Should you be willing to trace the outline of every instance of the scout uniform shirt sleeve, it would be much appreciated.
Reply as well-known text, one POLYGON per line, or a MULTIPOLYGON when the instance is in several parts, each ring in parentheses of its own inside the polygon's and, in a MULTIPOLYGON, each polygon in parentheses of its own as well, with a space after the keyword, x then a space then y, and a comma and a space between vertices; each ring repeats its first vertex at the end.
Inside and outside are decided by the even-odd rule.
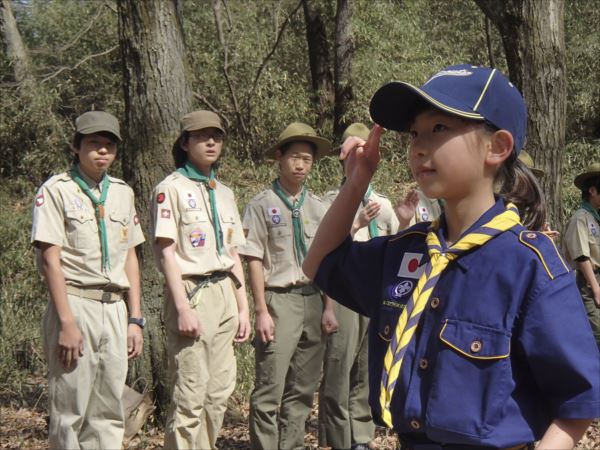
POLYGON ((41 242, 59 246, 62 247, 65 240, 64 209, 62 205, 62 199, 52 191, 50 183, 56 180, 50 180, 41 187, 36 194, 33 209, 33 219, 32 226, 31 243, 35 245, 41 242))
POLYGON ((265 255, 265 251, 268 232, 261 206, 252 199, 247 205, 244 213, 242 226, 246 237, 246 243, 239 248, 239 253, 245 256, 258 258, 263 260, 265 255))
POLYGON ((130 228, 130 233, 132 237, 130 241, 130 248, 135 247, 139 245, 145 241, 139 218, 135 206, 135 198, 134 194, 132 190, 130 190, 131 199, 130 222, 129 220, 130 228))
POLYGON ((152 211, 153 239, 162 238, 170 239, 176 242, 178 237, 177 223, 175 215, 177 212, 177 191, 171 184, 161 183, 153 191, 151 202, 153 206, 152 211))
POLYGON ((325 257, 319 266, 314 282, 329 296, 345 306, 365 316, 372 317, 374 309, 379 306, 381 294, 381 285, 382 263, 387 242, 387 238, 376 238, 366 242, 353 242, 349 235, 340 246, 325 257))
POLYGON ((536 382, 551 409, 552 417, 566 419, 579 419, 600 417, 600 356, 591 332, 582 301, 571 273, 566 273, 553 279, 548 279, 544 285, 533 291, 524 309, 521 331, 519 339, 536 382))

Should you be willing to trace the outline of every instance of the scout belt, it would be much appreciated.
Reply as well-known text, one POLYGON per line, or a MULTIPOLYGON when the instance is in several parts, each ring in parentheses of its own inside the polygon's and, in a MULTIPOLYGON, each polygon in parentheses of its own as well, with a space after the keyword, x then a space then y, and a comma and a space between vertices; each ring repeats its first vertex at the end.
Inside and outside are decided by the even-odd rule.
POLYGON ((308 284, 306 285, 300 285, 284 287, 267 287, 266 290, 271 291, 277 293, 289 293, 302 295, 306 296, 315 294, 319 292, 318 288, 317 288, 312 284, 308 284))
MULTIPOLYGON (((415 450, 491 450, 495 447, 473 445, 453 444, 443 444, 428 440, 423 438, 419 438, 414 440, 410 439, 406 439, 406 437, 400 436, 400 440, 402 444, 402 449, 415 450)), ((522 444, 502 449, 501 450, 534 450, 534 443, 530 443, 528 444, 522 444)))
POLYGON ((73 295, 88 299, 104 302, 115 302, 123 300, 123 291, 112 291, 100 289, 71 286, 73 285, 67 285, 66 288, 67 293, 73 295))
POLYGON ((218 282, 228 277, 231 279, 234 284, 236 290, 241 287, 241 283, 235 275, 230 271, 216 271, 209 274, 196 276, 186 277, 186 280, 189 280, 195 283, 194 287, 188 294, 188 299, 191 300, 201 288, 205 287, 209 284, 218 282))

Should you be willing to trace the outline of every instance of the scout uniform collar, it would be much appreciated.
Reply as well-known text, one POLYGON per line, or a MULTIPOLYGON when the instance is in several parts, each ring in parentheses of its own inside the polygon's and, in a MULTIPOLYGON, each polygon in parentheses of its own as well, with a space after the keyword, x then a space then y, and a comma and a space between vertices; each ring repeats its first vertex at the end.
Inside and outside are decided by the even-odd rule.
POLYGON ((489 221, 464 234, 455 244, 445 249, 437 234, 440 222, 437 220, 430 226, 426 241, 430 258, 406 307, 402 310, 393 335, 385 355, 381 379, 380 405, 383 422, 390 428, 394 426, 390 409, 390 405, 403 363, 403 359, 413 339, 423 311, 440 277, 451 261, 455 260, 476 248, 482 246, 493 238, 519 224, 521 219, 515 204, 508 203, 504 211, 495 216, 489 221))
POLYGON ((105 172, 100 183, 101 196, 99 200, 90 189, 87 182, 84 180, 83 175, 80 171, 78 166, 76 164, 71 168, 70 173, 71 177, 84 193, 89 197, 93 204, 98 225, 101 246, 102 262, 102 270, 106 272, 110 267, 107 234, 105 220, 105 203, 110 184, 110 180, 105 172))
POLYGON ((299 199, 295 200, 293 204, 288 199, 280 184, 279 179, 275 179, 272 184, 272 188, 276 195, 281 199, 284 204, 292 213, 292 219, 294 238, 294 244, 296 260, 300 267, 307 252, 307 247, 304 235, 304 231, 302 222, 300 209, 304 202, 307 192, 306 185, 303 185, 299 199))
POLYGON ((590 202, 584 201, 583 200, 580 207, 585 210, 589 212, 594 218, 599 225, 600 225, 600 215, 598 211, 592 206, 590 202))
POLYGON ((223 236, 219 219, 215 193, 216 183, 216 171, 214 165, 211 166, 210 173, 208 177, 204 175, 188 160, 183 167, 178 168, 177 171, 191 180, 200 182, 204 184, 208 191, 213 225, 217 246, 217 251, 219 255, 222 253, 223 241, 223 236))

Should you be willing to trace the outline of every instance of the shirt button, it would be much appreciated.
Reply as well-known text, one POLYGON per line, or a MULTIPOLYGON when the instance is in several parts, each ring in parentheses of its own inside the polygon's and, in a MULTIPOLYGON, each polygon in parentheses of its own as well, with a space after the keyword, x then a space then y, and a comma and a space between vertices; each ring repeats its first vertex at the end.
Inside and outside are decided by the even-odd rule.
POLYGON ((415 419, 412 419, 410 422, 410 426, 415 430, 419 430, 421 427, 421 425, 419 421, 415 419))
POLYGON ((435 297, 431 300, 430 305, 432 309, 436 309, 439 305, 440 303, 440 299, 437 297, 435 297))
POLYGON ((477 340, 474 340, 471 344, 470 349, 472 353, 479 353, 481 350, 483 345, 481 341, 477 340))
POLYGON ((428 360, 424 358, 421 358, 419 362, 419 368, 423 370, 427 369, 428 367, 428 360))

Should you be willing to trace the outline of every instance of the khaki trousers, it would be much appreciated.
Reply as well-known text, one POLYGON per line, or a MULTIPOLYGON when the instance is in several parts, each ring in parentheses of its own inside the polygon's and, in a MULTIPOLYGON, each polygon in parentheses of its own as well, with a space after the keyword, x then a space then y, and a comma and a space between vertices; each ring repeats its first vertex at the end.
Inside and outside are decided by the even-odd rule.
MULTIPOLYGON (((600 308, 595 303, 592 291, 581 272, 577 271, 577 275, 576 279, 578 287, 580 291, 592 330, 595 339, 598 347, 600 350, 600 308)), ((595 276, 597 281, 600 283, 600 274, 596 272, 595 276)))
POLYGON ((70 370, 64 369, 58 357, 57 347, 60 325, 54 304, 50 300, 43 322, 44 348, 48 363, 49 379, 48 409, 50 418, 49 431, 49 449, 94 449, 119 450, 122 444, 124 429, 124 413, 121 399, 124 387, 128 364, 127 357, 127 310, 123 301, 108 303, 92 300, 69 294, 68 302, 84 340, 83 356, 79 358, 75 367, 70 370))
MULTIPOLYGON (((216 449, 215 444, 223 421, 228 399, 234 390, 236 378, 236 360, 234 354, 233 341, 238 329, 238 313, 233 284, 229 277, 215 283, 210 283, 196 292, 190 303, 202 327, 202 334, 198 339, 178 335, 177 330, 177 314, 172 299, 167 299, 165 303, 165 323, 167 330, 167 349, 169 357, 169 376, 170 384, 173 388, 171 402, 166 423, 164 449, 186 449, 203 450, 216 449)), ((189 293, 194 286, 194 282, 186 281, 186 289, 189 293)))
POLYGON ((324 368, 319 397, 319 444, 325 447, 329 446, 338 449, 349 449, 352 445, 368 443, 374 438, 375 426, 372 420, 368 398, 369 391, 368 378, 368 329, 369 319, 337 303, 336 308, 336 316, 339 325, 338 331, 328 337, 324 360, 324 368))
POLYGON ((314 395, 320 377, 324 347, 324 339, 320 327, 322 312, 322 303, 320 294, 316 292, 304 295, 295 291, 287 292, 275 292, 267 290, 265 294, 266 303, 275 325, 275 341, 265 344, 256 339, 255 344, 256 374, 255 387, 251 395, 250 406, 250 440, 252 450, 304 449, 305 422, 312 408, 314 395))

